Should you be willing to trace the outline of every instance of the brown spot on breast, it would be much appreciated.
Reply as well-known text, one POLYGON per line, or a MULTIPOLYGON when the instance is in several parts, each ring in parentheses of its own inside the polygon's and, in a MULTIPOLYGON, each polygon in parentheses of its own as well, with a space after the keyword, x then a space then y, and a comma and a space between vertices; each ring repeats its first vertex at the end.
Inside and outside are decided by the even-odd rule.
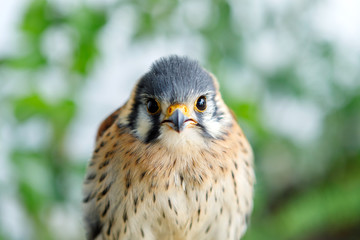
POLYGON ((140 177, 140 181, 143 179, 146 173, 146 171, 145 171, 141 173, 140 177))
POLYGON ((141 230, 141 234, 144 239, 144 232, 142 228, 139 230, 141 230))
POLYGON ((91 173, 87 176, 86 180, 90 181, 91 180, 95 179, 96 177, 96 173, 91 173))
POLYGON ((105 158, 107 158, 114 154, 114 151, 109 151, 105 154, 105 158))
POLYGON ((125 224, 127 220, 128 219, 127 212, 126 208, 125 207, 123 214, 123 220, 125 224))
POLYGON ((126 187, 127 189, 130 188, 131 184, 131 182, 130 178, 127 178, 126 181, 126 187))
POLYGON ((100 176, 99 181, 99 183, 103 181, 106 177, 107 176, 107 172, 105 172, 100 176))
POLYGON ((236 171, 238 168, 238 164, 234 161, 233 161, 236 171))
POLYGON ((98 168, 99 170, 103 168, 109 164, 110 160, 111 159, 107 159, 101 163, 98 168))
POLYGON ((96 194, 90 193, 83 199, 83 203, 87 203, 88 202, 92 199, 93 199, 96 194))
POLYGON ((170 198, 168 198, 168 204, 170 209, 172 209, 172 204, 170 198))
POLYGON ((109 222, 107 232, 108 237, 110 235, 113 222, 113 220, 112 218, 109 222))
POLYGON ((105 216, 110 206, 110 202, 108 200, 103 211, 101 215, 103 218, 105 216))
POLYGON ((110 184, 106 186, 100 194, 98 194, 98 196, 97 200, 99 200, 107 194, 112 184, 111 182, 110 184))
POLYGON ((138 203, 138 196, 135 196, 134 199, 134 206, 136 207, 138 203))
POLYGON ((206 229, 205 233, 208 233, 211 227, 211 223, 206 229))
POLYGON ((123 165, 123 170, 124 170, 131 164, 129 162, 125 162, 124 167, 123 165))

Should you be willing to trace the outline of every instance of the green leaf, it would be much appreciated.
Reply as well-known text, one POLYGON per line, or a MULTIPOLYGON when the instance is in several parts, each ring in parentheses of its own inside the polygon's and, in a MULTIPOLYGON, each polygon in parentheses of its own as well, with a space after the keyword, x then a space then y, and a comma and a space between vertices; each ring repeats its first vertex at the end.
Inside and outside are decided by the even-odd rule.
POLYGON ((24 16, 21 27, 21 30, 30 35, 36 36, 40 36, 43 32, 51 23, 51 21, 49 21, 49 16, 51 16, 51 13, 49 11, 48 4, 46 0, 35 0, 30 2, 30 4, 24 16))
POLYGON ((98 54, 97 43, 97 38, 99 30, 103 27, 107 20, 106 15, 104 10, 98 9, 93 9, 86 7, 76 10, 67 20, 69 25, 74 28, 77 34, 75 37, 75 49, 73 58, 73 63, 72 70, 85 75, 90 70, 95 58, 98 54))
POLYGON ((34 116, 45 116, 49 115, 50 107, 47 102, 43 99, 37 94, 33 94, 33 95, 26 96, 22 98, 18 99, 14 101, 14 114, 18 121, 23 122, 34 116))

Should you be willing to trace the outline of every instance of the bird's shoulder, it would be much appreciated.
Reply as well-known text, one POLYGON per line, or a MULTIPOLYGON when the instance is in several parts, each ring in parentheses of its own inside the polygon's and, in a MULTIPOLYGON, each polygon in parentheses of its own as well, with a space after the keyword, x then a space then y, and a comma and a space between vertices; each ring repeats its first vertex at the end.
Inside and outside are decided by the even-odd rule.
POLYGON ((120 136, 122 136, 125 130, 117 125, 117 120, 120 114, 124 113, 124 106, 117 109, 102 121, 97 130, 95 148, 92 157, 88 164, 87 171, 84 181, 83 188, 83 197, 84 220, 86 227, 87 235, 87 239, 97 239, 104 231, 105 227, 110 228, 106 221, 109 212, 113 206, 110 206, 108 196, 111 187, 113 182, 113 178, 109 173, 109 168, 118 148, 122 145, 120 136))

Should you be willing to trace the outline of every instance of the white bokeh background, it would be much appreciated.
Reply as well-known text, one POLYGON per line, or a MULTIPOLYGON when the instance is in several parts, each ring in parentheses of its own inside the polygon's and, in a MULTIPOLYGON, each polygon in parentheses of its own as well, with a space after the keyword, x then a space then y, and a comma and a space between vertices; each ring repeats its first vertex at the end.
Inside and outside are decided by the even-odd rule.
MULTIPOLYGON (((188 55, 203 62, 204 58, 204 47, 201 37, 188 31, 180 22, 176 25, 178 33, 176 37, 167 38, 160 36, 149 42, 140 42, 130 45, 133 26, 136 21, 133 8, 124 6, 110 12, 108 22, 101 32, 98 42, 101 54, 82 91, 77 94, 76 102, 80 108, 67 137, 66 149, 72 158, 84 162, 90 158, 94 142, 94 137, 97 127, 103 118, 126 101, 133 86, 142 74, 146 72, 153 61, 160 57, 171 54, 188 55)), ((287 62, 302 58, 305 52, 291 40, 293 34, 280 26, 288 24, 284 19, 291 18, 291 12, 300 10, 303 1, 268 0, 264 1, 256 0, 234 1, 232 10, 239 25, 245 25, 249 28, 247 48, 245 53, 247 61, 255 68, 269 73, 287 62), (280 17, 276 20, 280 31, 266 31, 259 34, 265 21, 263 13, 264 9, 270 9, 280 17)), ((314 2, 314 7, 304 9, 302 23, 319 38, 333 43, 350 63, 358 64, 360 49, 360 0, 326 0, 314 2)), ((320 107, 310 102, 304 102, 285 97, 265 96, 264 113, 269 127, 301 144, 307 144, 317 137, 321 128, 323 112, 320 107), (300 124, 302 129, 299 134, 300 124)), ((13 135, 21 133, 24 137, 22 144, 32 146, 40 145, 48 138, 42 124, 36 121, 30 122, 13 132, 13 126, 4 123, 12 120, 10 110, 5 108, 0 111, 1 130, 0 135, 0 185, 11 186, 9 151, 13 143, 13 135)), ((18 53, 22 46, 21 35, 17 28, 28 3, 26 0, 1 1, 0 14, 0 56, 18 53)), ((23 212, 22 207, 15 196, 15 192, 8 187, 6 193, 0 195, 0 223, 13 239, 24 239, 32 231, 23 212)), ((51 226, 59 239, 79 239, 82 235, 81 211, 78 206, 59 206, 52 211, 51 226)), ((252 100, 259 94, 263 94, 260 76, 248 69, 235 69, 229 73, 229 81, 224 82, 222 87, 233 95, 252 100)), ((57 28, 48 30, 43 39, 43 52, 50 61, 59 62, 66 61, 72 46, 68 33, 69 29, 57 28)), ((62 80, 65 76, 61 70, 54 67, 38 73, 40 88, 46 98, 54 101, 62 96, 67 90, 62 80)), ((0 100, 5 96, 21 94, 27 90, 26 84, 23 80, 27 73, 8 70, 0 72, 0 100)), ((186 1, 179 10, 198 18, 194 23, 200 25, 209 18, 207 1, 196 1, 192 3, 186 1), (194 8, 202 10, 194 12, 194 8)), ((115 1, 71 1, 56 0, 57 6, 63 11, 68 11, 77 4, 106 5, 115 1)), ((304 71, 309 82, 302 83, 310 88, 323 85, 320 79, 315 78, 321 70, 320 66, 311 71, 304 71)), ((338 78, 345 87, 352 88, 359 85, 360 80, 355 78, 355 73, 350 71, 338 78)), ((74 186, 73 198, 75 202, 81 198, 81 186, 74 186)), ((39 176, 48 174, 40 167, 36 169, 29 169, 29 172, 36 172, 39 176)), ((303 62, 298 68, 313 68, 313 63, 303 62)), ((45 183, 40 178, 33 184, 41 188, 45 183)), ((323 98, 328 98, 331 105, 331 97, 324 87, 323 98)))

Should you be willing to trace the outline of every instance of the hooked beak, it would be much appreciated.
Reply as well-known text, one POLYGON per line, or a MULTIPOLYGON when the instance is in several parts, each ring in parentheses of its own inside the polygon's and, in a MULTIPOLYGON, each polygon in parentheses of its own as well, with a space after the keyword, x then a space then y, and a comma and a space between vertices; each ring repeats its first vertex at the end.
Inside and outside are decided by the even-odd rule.
POLYGON ((195 122, 195 121, 189 118, 190 116, 188 108, 183 104, 174 104, 170 106, 169 106, 167 110, 167 114, 164 121, 161 123, 172 123, 168 125, 173 129, 179 133, 184 130, 185 126, 187 125, 186 123, 190 121, 195 122))

